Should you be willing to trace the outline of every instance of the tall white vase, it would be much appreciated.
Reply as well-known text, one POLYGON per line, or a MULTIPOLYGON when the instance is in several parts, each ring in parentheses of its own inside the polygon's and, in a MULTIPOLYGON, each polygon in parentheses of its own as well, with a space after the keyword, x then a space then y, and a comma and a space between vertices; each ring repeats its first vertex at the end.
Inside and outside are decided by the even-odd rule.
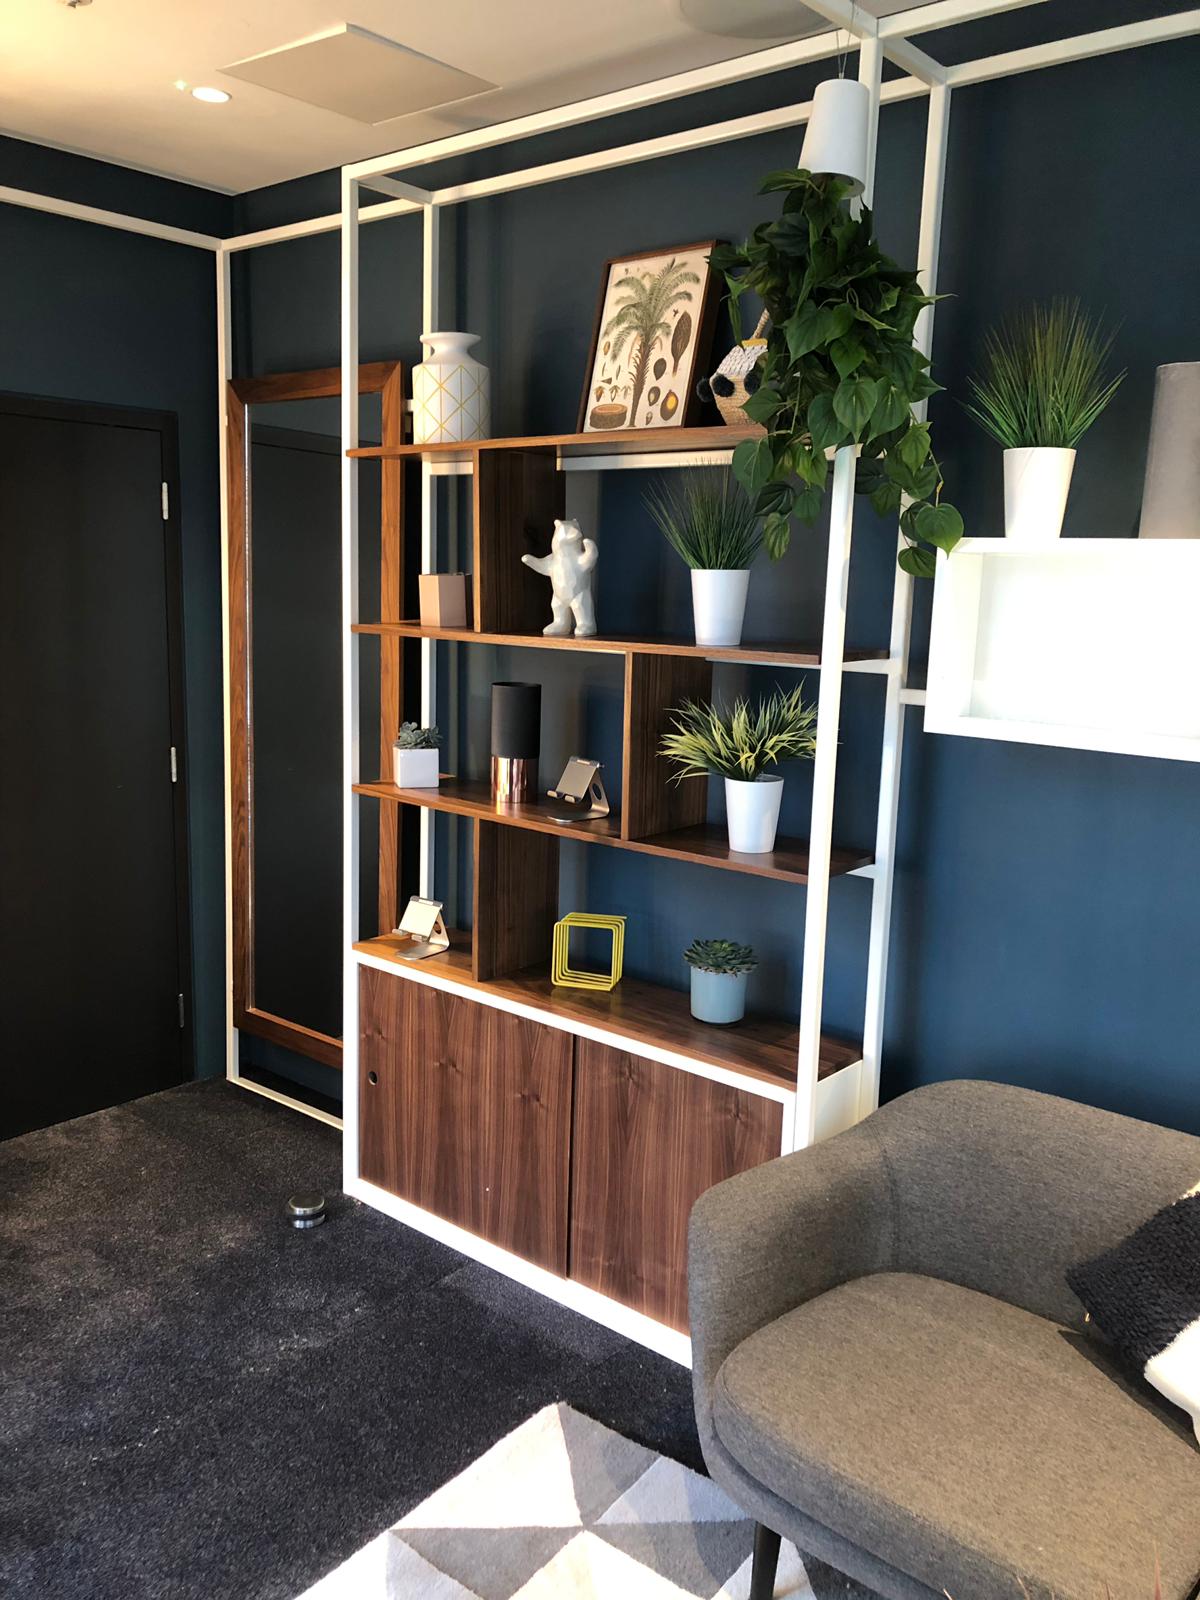
POLYGON ((428 352, 424 361, 413 369, 413 435, 415 443, 464 442, 488 437, 490 429, 490 375, 488 369, 470 354, 470 348, 479 342, 479 336, 462 332, 431 332, 420 337, 428 352))
POLYGON ((1076 453, 1074 449, 1051 447, 1024 447, 1004 450, 1005 536, 1015 541, 1038 545, 1052 543, 1060 537, 1076 453))
POLYGON ((1200 362, 1182 362, 1160 366, 1157 371, 1139 534, 1142 539, 1200 539, 1200 362))
POLYGON ((744 569, 692 569, 691 574, 695 638, 697 646, 735 647, 740 644, 750 573, 744 569))
POLYGON ((778 776, 764 776, 752 781, 725 779, 725 789, 729 846, 734 851, 751 854, 769 853, 774 849, 783 792, 783 778, 778 776))

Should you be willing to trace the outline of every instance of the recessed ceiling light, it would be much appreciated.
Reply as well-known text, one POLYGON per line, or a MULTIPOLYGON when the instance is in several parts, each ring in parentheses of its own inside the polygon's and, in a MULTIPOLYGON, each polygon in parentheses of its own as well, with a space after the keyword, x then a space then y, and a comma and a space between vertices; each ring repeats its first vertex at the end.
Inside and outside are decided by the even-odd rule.
POLYGON ((229 102, 232 98, 229 92, 210 86, 198 86, 191 89, 191 97, 208 104, 223 104, 229 102))

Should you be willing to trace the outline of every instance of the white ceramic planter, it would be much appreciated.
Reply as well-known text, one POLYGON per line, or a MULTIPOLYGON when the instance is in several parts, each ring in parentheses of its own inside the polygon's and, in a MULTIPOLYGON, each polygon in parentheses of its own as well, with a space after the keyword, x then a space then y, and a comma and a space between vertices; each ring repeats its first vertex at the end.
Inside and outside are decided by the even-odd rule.
POLYGON ((394 770, 394 781, 398 788, 427 788, 439 786, 439 749, 416 749, 393 746, 394 770))
POLYGON ((1029 447, 1004 450, 1005 535, 1009 538, 1023 543, 1040 545, 1055 542, 1060 536, 1076 454, 1074 449, 1047 447, 1029 447))
POLYGON ((839 78, 817 84, 798 166, 816 174, 831 174, 851 180, 854 194, 863 193, 866 176, 870 96, 866 85, 853 79, 839 78))
POLYGON ((783 778, 776 776, 764 776, 752 781, 725 779, 725 789, 729 846, 734 851, 751 854, 768 853, 774 849, 783 790, 783 778))
POLYGON ((424 361, 413 369, 413 435, 415 443, 461 442, 488 437, 490 428, 490 375, 488 370, 469 353, 479 336, 463 332, 434 332, 421 335, 421 341, 428 353, 424 361))
POLYGON ((744 1017, 748 973, 721 973, 693 967, 691 971, 691 987, 690 1006, 693 1017, 707 1023, 727 1025, 739 1021, 744 1017))
POLYGON ((717 647, 737 647, 740 643, 750 574, 748 570, 705 570, 693 569, 691 575, 695 638, 696 644, 717 647))

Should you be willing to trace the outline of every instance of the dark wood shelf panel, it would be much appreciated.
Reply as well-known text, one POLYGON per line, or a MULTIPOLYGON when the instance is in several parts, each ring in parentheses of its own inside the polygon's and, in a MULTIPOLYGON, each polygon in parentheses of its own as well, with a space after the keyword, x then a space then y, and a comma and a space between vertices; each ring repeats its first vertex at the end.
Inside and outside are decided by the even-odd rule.
MULTIPOLYGON (((359 634, 431 639, 435 641, 473 643, 524 648, 564 649, 614 655, 645 654, 745 662, 763 662, 799 667, 818 667, 822 661, 818 644, 776 641, 748 642, 736 647, 699 646, 687 639, 626 636, 580 638, 547 637, 540 633, 509 633, 483 632, 468 628, 434 628, 413 620, 353 624, 353 631, 359 634)), ((887 649, 853 649, 845 651, 844 658, 847 662, 886 659, 887 649)))
POLYGON ((497 807, 487 783, 452 779, 435 788, 402 789, 388 782, 355 784, 354 792, 378 799, 402 803, 551 834, 620 843, 620 821, 617 815, 575 824, 560 823, 543 804, 516 804, 497 807))
MULTIPOLYGON (((719 825, 702 824, 655 835, 644 839, 620 841, 626 848, 644 853, 785 881, 804 883, 808 880, 809 858, 807 841, 778 836, 774 851, 764 854, 737 852, 730 849, 725 828, 719 825)), ((844 875, 871 864, 875 858, 870 851, 834 848, 831 853, 831 876, 844 875)))
MULTIPOLYGON (((408 804, 588 842, 601 843, 645 854, 794 883, 807 883, 809 862, 807 841, 780 836, 772 853, 742 854, 729 848, 726 831, 721 825, 700 824, 638 839, 622 838, 619 817, 612 813, 608 818, 573 824, 560 822, 538 803, 496 807, 486 783, 451 780, 434 789, 400 789, 389 783, 356 784, 354 792, 382 800, 408 804)), ((835 848, 831 856, 831 874, 838 877, 870 864, 874 858, 870 851, 835 848)))
POLYGON ((354 459, 389 459, 422 458, 447 461, 470 461, 483 451, 553 451, 565 457, 687 452, 733 448, 742 440, 760 436, 761 428, 717 425, 690 428, 674 427, 486 439, 462 443, 434 443, 360 447, 346 452, 354 459))
MULTIPOLYGON (((698 1022, 691 1016, 688 993, 626 977, 609 993, 554 987, 547 972, 535 967, 508 977, 481 982, 472 976, 468 935, 453 935, 450 951, 418 963, 421 971, 447 979, 464 988, 491 993, 532 1006, 552 1016, 606 1028, 634 1045, 649 1044, 780 1087, 794 1088, 797 1069, 798 1027, 794 1022, 754 1017, 725 1028, 698 1022)), ((861 1059, 860 1043, 822 1035, 819 1078, 823 1079, 861 1059)), ((355 944, 357 952, 394 960, 401 969, 406 965, 397 954, 407 940, 387 935, 355 944)))

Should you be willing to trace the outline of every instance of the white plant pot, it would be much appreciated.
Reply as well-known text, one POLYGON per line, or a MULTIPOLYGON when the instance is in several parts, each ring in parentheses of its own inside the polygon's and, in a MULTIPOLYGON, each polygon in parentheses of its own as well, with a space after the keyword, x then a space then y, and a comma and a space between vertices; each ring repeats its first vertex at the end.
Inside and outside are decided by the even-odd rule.
POLYGON ((488 437, 490 429, 490 375, 488 369, 468 353, 480 336, 462 332, 435 332, 423 334, 420 340, 429 352, 424 361, 413 369, 413 435, 415 443, 462 442, 488 437))
POLYGON ((817 84, 798 166, 816 174, 831 174, 850 180, 855 194, 863 194, 866 177, 870 96, 866 85, 852 79, 838 78, 817 84))
POLYGON ((750 854, 770 853, 774 848, 783 791, 783 778, 776 776, 764 776, 752 781, 725 779, 725 790, 729 846, 734 851, 750 854))
POLYGON ((715 570, 692 570, 691 576, 695 637, 696 645, 718 647, 737 647, 740 643, 750 574, 748 570, 715 570))
POLYGON ((439 749, 416 749, 393 746, 394 770, 394 781, 398 788, 427 788, 439 786, 439 749))
POLYGON ((1004 452, 1005 536, 1021 543, 1041 545, 1052 543, 1060 537, 1076 453, 1074 449, 1050 447, 1008 448, 1004 452))

